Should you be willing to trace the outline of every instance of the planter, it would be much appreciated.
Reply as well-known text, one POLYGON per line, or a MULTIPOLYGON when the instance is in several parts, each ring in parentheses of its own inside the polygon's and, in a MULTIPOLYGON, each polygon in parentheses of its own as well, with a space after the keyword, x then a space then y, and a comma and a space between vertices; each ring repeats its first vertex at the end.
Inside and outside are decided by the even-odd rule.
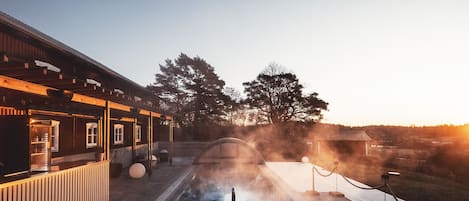
POLYGON ((104 153, 95 153, 95 158, 97 162, 105 160, 104 159, 104 153))
POLYGON ((169 153, 168 150, 164 149, 159 152, 159 157, 160 161, 165 162, 167 162, 169 157, 169 153))
POLYGON ((113 178, 119 177, 122 171, 123 165, 120 163, 110 163, 110 177, 113 178))
POLYGON ((4 174, 3 172, 4 170, 3 171, 4 167, 4 165, 1 161, 0 163, 0 178, 3 178, 4 174))

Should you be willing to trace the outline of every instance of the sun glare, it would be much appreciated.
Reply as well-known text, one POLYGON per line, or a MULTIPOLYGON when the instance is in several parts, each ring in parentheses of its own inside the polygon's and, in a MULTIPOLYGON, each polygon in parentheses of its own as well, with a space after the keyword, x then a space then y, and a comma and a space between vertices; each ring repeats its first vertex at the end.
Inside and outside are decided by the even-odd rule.
POLYGON ((464 133, 468 138, 469 136, 469 123, 468 123, 464 125, 464 133))

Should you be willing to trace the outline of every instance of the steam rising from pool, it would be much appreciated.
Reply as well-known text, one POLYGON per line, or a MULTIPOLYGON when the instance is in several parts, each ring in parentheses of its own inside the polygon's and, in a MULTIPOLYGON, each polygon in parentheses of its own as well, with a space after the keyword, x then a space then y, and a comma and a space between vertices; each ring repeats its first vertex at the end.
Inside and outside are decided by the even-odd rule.
POLYGON ((261 169, 259 165, 255 164, 214 164, 212 165, 199 165, 195 171, 188 186, 180 197, 179 201, 211 201, 215 200, 220 201, 232 201, 232 188, 235 188, 236 201, 253 201, 276 200, 292 200, 274 185, 261 169))

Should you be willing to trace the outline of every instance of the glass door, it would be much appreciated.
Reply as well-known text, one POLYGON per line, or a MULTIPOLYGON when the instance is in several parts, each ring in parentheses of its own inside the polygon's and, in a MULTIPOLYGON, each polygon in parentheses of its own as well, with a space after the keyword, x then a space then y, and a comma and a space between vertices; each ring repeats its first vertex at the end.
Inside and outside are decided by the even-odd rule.
POLYGON ((32 120, 30 130, 30 138, 31 142, 30 149, 30 157, 31 171, 49 171, 51 158, 51 136, 52 130, 51 121, 45 120, 32 120))

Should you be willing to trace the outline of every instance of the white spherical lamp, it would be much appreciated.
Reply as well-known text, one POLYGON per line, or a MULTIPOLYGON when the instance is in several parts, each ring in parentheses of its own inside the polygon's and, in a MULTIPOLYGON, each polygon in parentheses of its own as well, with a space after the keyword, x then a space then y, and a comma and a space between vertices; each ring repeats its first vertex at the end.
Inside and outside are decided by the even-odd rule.
POLYGON ((157 163, 157 157, 154 155, 152 155, 151 158, 151 165, 152 167, 156 167, 157 163))
POLYGON ((129 169, 129 176, 134 179, 137 179, 142 178, 145 174, 145 166, 143 164, 139 163, 135 163, 131 165, 129 169))

